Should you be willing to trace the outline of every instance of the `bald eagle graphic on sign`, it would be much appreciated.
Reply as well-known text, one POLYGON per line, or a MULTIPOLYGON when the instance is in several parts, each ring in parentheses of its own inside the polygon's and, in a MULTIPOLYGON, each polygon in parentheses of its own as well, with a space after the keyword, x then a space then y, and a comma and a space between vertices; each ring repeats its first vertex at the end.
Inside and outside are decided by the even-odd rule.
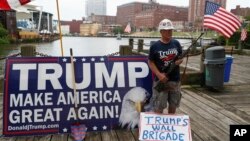
POLYGON ((127 127, 125 128, 131 129, 135 128, 138 125, 141 111, 146 111, 146 105, 149 105, 148 100, 149 102, 150 94, 144 88, 140 87, 135 87, 131 89, 125 94, 125 95, 123 99, 121 111, 119 119, 119 123, 122 128, 127 127))

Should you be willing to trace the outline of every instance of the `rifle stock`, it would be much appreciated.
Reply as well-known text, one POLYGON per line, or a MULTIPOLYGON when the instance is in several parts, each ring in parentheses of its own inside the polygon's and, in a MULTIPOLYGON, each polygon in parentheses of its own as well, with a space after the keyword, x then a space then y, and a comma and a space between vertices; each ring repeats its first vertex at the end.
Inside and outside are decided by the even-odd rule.
MULTIPOLYGON (((193 42, 192 43, 187 49, 187 50, 182 53, 181 55, 177 56, 175 56, 173 60, 171 60, 167 66, 162 67, 162 72, 163 72, 167 75, 173 71, 176 66, 175 63, 175 61, 179 59, 183 59, 189 52, 189 51, 196 43, 204 34, 205 33, 201 33, 199 37, 193 42)), ((162 91, 166 88, 165 83, 163 83, 159 81, 158 81, 155 87, 154 87, 158 92, 162 91)))

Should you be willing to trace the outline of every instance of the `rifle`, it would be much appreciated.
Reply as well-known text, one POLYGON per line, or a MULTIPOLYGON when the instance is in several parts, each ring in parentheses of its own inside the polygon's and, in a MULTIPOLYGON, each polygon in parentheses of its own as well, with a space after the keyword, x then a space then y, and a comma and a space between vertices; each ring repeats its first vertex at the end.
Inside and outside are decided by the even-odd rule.
MULTIPOLYGON (((205 33, 201 33, 199 37, 193 42, 192 43, 187 49, 188 50, 186 50, 180 55, 175 56, 169 63, 167 66, 163 66, 162 68, 162 72, 163 72, 167 75, 173 71, 176 66, 175 62, 176 60, 184 58, 189 52, 190 50, 196 43, 204 34, 205 33)), ((165 83, 159 81, 161 80, 159 80, 154 88, 159 92, 160 92, 167 88, 165 84, 165 83)))

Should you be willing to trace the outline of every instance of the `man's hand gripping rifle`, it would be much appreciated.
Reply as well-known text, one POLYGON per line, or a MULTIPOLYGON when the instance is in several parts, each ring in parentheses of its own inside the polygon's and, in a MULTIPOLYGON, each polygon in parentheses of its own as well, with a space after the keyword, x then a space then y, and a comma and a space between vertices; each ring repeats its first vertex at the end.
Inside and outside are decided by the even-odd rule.
MULTIPOLYGON (((176 66, 175 61, 179 59, 183 59, 189 52, 189 51, 196 43, 203 35, 205 33, 201 33, 199 37, 193 42, 192 43, 181 55, 175 56, 175 58, 169 62, 170 63, 166 66, 162 67, 162 73, 163 71, 166 75, 166 76, 173 71, 176 66)), ((167 83, 162 82, 159 80, 154 88, 159 92, 160 92, 166 89, 168 87, 165 84, 167 83)))

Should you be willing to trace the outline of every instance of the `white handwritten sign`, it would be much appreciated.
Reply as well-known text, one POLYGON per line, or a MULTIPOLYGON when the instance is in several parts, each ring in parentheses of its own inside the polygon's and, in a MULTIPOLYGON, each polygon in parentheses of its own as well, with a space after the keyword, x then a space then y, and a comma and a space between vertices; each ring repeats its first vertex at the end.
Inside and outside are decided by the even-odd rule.
POLYGON ((168 141, 192 141, 190 123, 189 116, 187 115, 167 115, 152 113, 141 113, 140 116, 139 138, 139 140, 154 141, 159 141, 163 140, 168 141))

